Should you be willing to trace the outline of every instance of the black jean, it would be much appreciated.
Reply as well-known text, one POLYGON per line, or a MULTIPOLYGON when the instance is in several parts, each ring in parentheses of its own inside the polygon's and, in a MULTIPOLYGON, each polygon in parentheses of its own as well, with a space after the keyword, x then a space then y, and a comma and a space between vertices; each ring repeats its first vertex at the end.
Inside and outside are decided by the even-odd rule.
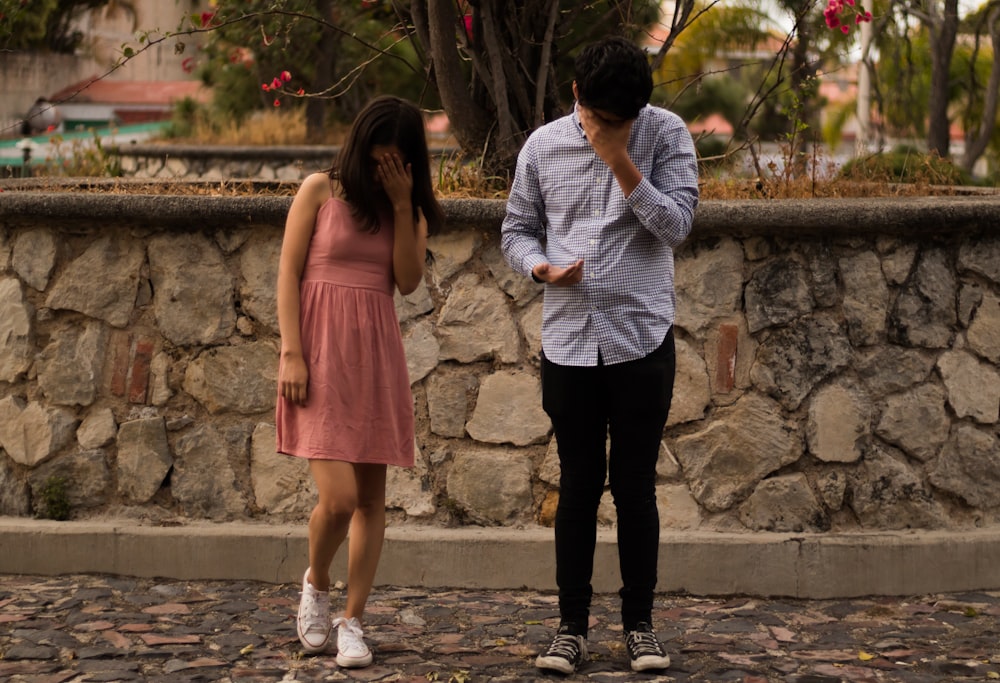
POLYGON ((622 625, 629 631, 640 621, 650 622, 656 578, 659 541, 659 518, 655 495, 656 465, 663 431, 672 398, 675 367, 674 335, 672 327, 659 348, 644 358, 620 364, 577 367, 556 365, 542 356, 543 407, 551 419, 557 441, 561 470, 559 498, 555 522, 556 574, 562 623, 580 635, 586 635, 592 594, 593 563, 596 546, 597 513, 607 476, 617 513, 617 538, 622 581, 622 625), (606 448, 610 435, 610 454, 606 448))

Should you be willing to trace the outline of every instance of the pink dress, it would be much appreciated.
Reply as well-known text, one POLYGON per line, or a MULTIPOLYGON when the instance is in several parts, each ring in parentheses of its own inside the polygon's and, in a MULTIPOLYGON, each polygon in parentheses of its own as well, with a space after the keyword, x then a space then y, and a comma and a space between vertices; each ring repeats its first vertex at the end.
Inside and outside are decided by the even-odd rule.
POLYGON ((376 234, 361 230, 346 201, 332 197, 319 208, 300 286, 302 351, 309 371, 307 404, 300 407, 278 395, 276 411, 277 452, 310 459, 329 459, 349 462, 412 466, 414 459, 414 422, 412 398, 400 329, 393 301, 393 225, 384 223, 376 234))

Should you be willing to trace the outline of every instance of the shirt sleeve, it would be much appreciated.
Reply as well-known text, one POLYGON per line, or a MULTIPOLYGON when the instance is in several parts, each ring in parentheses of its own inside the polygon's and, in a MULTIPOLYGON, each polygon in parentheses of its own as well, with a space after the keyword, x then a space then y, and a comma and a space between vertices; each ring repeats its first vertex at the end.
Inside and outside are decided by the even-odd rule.
POLYGON ((660 131, 653 149, 653 159, 651 171, 630 194, 627 201, 642 225, 655 236, 672 248, 680 245, 690 233, 699 196, 696 154, 692 138, 682 120, 675 114, 664 112, 666 118, 660 124, 660 131))
POLYGON ((505 216, 501 229, 501 249, 510 267, 523 275, 530 275, 536 265, 547 262, 547 257, 541 241, 545 238, 544 211, 544 204, 539 183, 536 156, 536 141, 530 136, 519 153, 514 179, 508 197, 505 216))

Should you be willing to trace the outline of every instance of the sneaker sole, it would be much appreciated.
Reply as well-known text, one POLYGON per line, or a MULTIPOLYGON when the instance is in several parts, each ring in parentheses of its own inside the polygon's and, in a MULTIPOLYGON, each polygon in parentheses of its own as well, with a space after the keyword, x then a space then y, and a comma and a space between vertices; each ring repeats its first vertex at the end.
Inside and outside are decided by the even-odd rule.
POLYGON ((653 670, 662 670, 668 668, 670 665, 670 661, 669 657, 659 658, 655 656, 654 661, 644 661, 644 658, 640 658, 631 662, 631 670, 638 672, 653 670))
POLYGON ((571 674, 575 672, 576 668, 572 663, 565 659, 560 657, 547 657, 541 656, 536 659, 535 664, 539 669, 556 671, 565 674, 571 674))
POLYGON ((372 663, 373 657, 371 653, 368 653, 367 656, 357 657, 349 657, 344 655, 338 654, 336 658, 336 662, 340 667, 347 668, 360 668, 368 666, 372 663))
POLYGON ((298 637, 304 651, 308 654, 318 654, 324 652, 329 645, 330 641, 329 635, 322 645, 311 645, 307 643, 302 634, 297 628, 298 637))

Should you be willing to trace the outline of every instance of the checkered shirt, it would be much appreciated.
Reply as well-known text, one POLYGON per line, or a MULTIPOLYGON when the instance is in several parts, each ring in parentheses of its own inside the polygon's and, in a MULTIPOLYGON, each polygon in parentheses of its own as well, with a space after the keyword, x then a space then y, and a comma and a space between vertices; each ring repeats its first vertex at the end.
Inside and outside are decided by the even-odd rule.
POLYGON ((583 280, 570 286, 545 285, 541 342, 547 359, 559 365, 596 366, 599 354, 607 365, 642 358, 658 348, 675 319, 675 302, 673 249, 682 243, 691 229, 698 196, 696 157, 692 139, 681 118, 666 110, 646 105, 633 123, 627 152, 644 177, 638 187, 626 198, 608 166, 597 156, 586 139, 576 111, 534 131, 520 152, 502 229, 501 248, 512 269, 529 277, 534 266, 545 262, 563 268, 583 258, 583 280))

